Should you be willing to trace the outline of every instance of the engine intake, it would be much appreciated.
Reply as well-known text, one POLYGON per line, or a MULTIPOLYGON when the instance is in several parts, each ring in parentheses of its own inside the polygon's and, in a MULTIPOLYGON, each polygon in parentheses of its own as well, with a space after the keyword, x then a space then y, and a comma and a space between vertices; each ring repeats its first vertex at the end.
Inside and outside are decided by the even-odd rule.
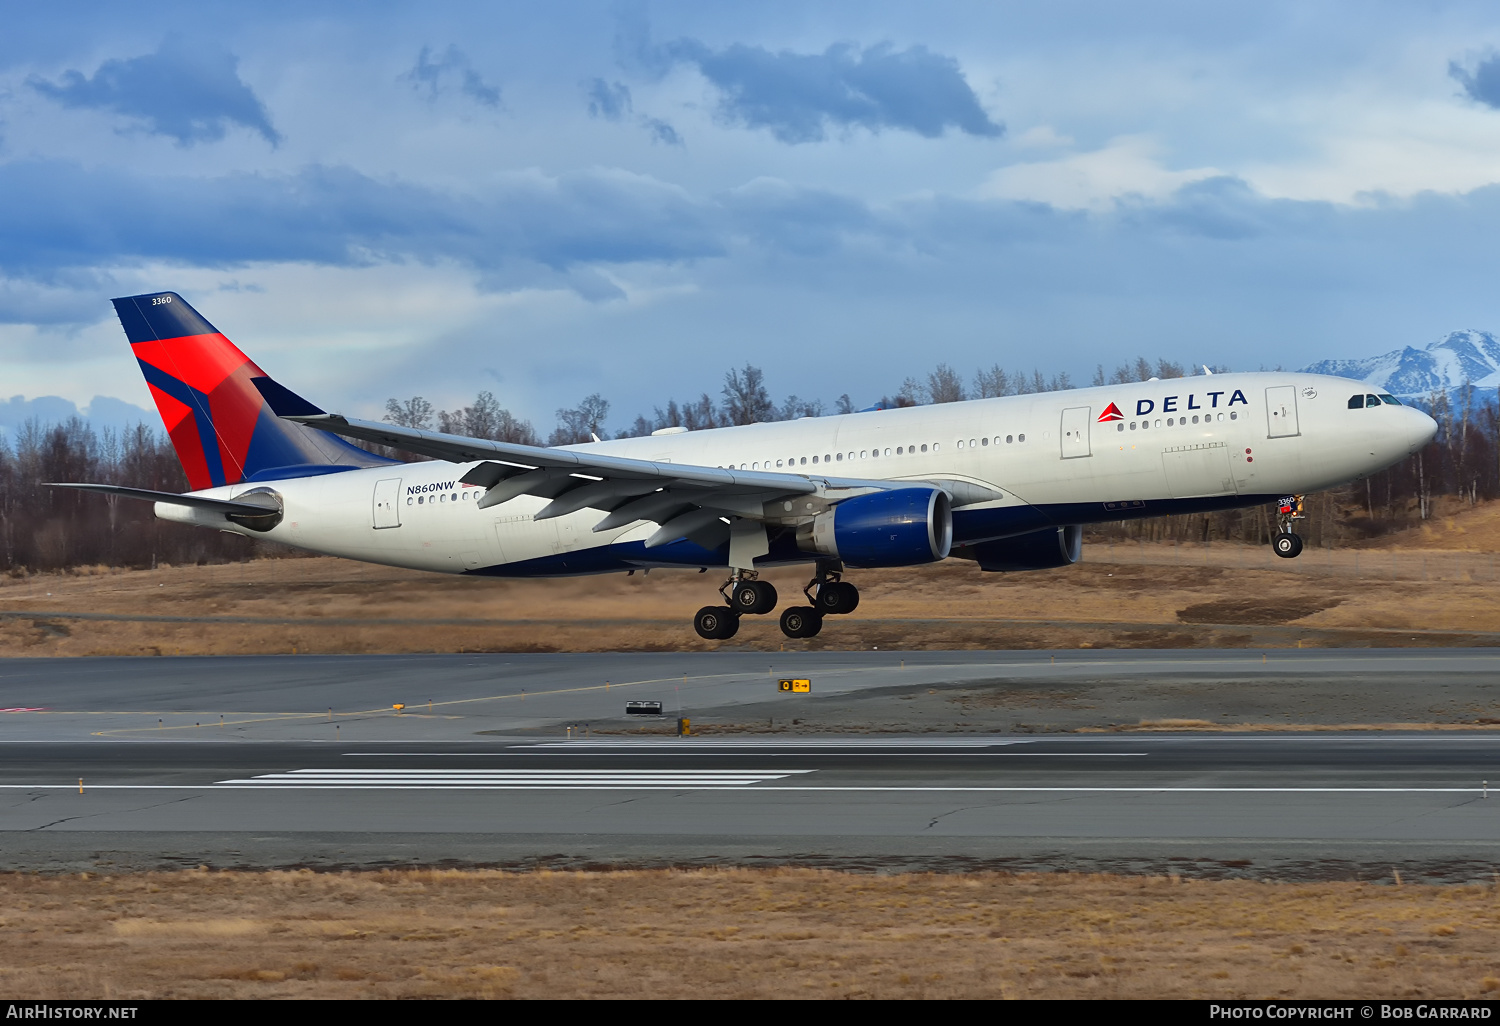
POLYGON ((1057 568, 1078 562, 1081 558, 1082 529, 1078 524, 1049 528, 1013 537, 984 542, 954 549, 953 556, 977 561, 981 569, 987 571, 1019 571, 1057 568))
POLYGON ((905 566, 937 561, 949 556, 952 540, 952 512, 947 494, 938 488, 907 488, 868 494, 846 500, 797 529, 798 549, 839 559, 848 566, 869 568, 905 566))

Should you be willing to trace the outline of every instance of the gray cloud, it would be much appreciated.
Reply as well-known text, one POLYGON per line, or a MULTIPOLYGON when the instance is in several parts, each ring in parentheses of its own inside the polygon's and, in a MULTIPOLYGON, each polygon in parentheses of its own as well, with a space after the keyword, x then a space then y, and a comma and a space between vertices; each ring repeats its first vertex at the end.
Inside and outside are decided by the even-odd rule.
POLYGON ((415 65, 403 76, 418 89, 426 89, 430 98, 434 98, 447 87, 447 82, 456 81, 460 92, 483 106, 499 108, 501 104, 501 92, 499 87, 488 84, 472 66, 467 55, 454 45, 449 45, 442 55, 434 59, 430 47, 424 46, 419 53, 415 65))
POLYGON ((28 79, 29 87, 67 107, 110 111, 143 122, 148 131, 175 139, 182 146, 221 140, 230 124, 254 130, 274 146, 281 140, 260 100, 238 74, 238 57, 215 45, 191 44, 178 37, 168 37, 156 53, 128 59, 112 59, 103 63, 90 78, 75 70, 67 70, 56 83, 34 75, 28 79))
POLYGON ((722 253, 715 207, 662 182, 617 172, 587 171, 546 178, 522 175, 498 183, 479 196, 456 195, 415 185, 378 180, 346 168, 313 166, 294 174, 234 174, 214 178, 148 177, 61 161, 17 161, 0 166, 0 272, 37 281, 55 280, 68 269, 127 265, 156 260, 225 268, 260 261, 297 261, 346 267, 401 260, 452 260, 495 273, 529 263, 561 273, 583 265, 682 260, 722 253))
POLYGON ((716 51, 695 39, 679 39, 639 54, 658 69, 675 64, 692 64, 718 91, 720 116, 731 122, 768 130, 784 143, 805 143, 826 140, 830 127, 909 131, 933 139, 951 128, 979 137, 1000 137, 1005 127, 991 120, 963 75, 957 61, 918 45, 899 51, 887 42, 864 49, 838 44, 819 54, 801 54, 738 44, 716 51))
POLYGON ((632 100, 629 88, 621 82, 609 83, 600 78, 594 78, 588 84, 587 93, 589 102, 588 109, 591 117, 614 122, 620 122, 625 115, 632 113, 632 100))
POLYGON ((653 143, 659 142, 667 145, 680 146, 684 145, 682 138, 672 125, 663 120, 653 117, 643 116, 642 123, 651 136, 653 143))
MULTIPOLYGON (((600 78, 593 78, 587 84, 588 109, 590 117, 618 123, 633 113, 632 97, 628 86, 619 82, 610 83, 600 78)), ((683 145, 682 138, 672 125, 662 119, 642 114, 636 120, 650 135, 652 142, 675 146, 683 145)))
POLYGON ((1492 108, 1500 109, 1500 55, 1492 55, 1480 61, 1472 71, 1455 62, 1449 63, 1449 74, 1461 84, 1469 97, 1492 108))

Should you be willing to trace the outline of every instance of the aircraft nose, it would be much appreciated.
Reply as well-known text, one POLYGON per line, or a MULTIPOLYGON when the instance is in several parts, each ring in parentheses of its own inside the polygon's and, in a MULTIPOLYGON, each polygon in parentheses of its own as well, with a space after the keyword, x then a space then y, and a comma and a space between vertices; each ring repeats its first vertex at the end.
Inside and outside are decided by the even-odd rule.
POLYGON ((1405 407, 1409 423, 1407 428, 1408 452, 1414 454, 1433 440, 1438 430, 1438 424, 1432 417, 1420 410, 1410 407, 1405 407))

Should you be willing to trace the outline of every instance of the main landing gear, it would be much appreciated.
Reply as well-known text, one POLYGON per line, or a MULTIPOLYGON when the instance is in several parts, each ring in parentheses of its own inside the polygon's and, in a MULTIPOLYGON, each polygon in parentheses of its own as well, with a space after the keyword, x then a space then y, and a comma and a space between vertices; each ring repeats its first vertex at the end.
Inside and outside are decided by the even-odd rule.
MULTIPOLYGON (((694 616, 694 630, 705 640, 727 640, 737 633, 741 616, 765 614, 774 610, 778 600, 776 589, 768 582, 758 580, 755 572, 736 570, 720 589, 725 605, 703 607, 694 616)), ((803 590, 809 601, 809 606, 786 608, 780 618, 781 631, 789 638, 811 638, 820 632, 824 616, 850 613, 859 605, 859 593, 855 586, 841 580, 842 565, 837 563, 819 563, 814 577, 803 590)))
POLYGON ((768 613, 774 609, 778 600, 777 591, 771 583, 757 580, 755 571, 736 570, 719 589, 725 600, 724 606, 705 606, 694 615, 694 630, 705 640, 728 640, 738 632, 740 616, 748 614, 753 615, 768 613))
POLYGON ((817 635, 821 630, 824 616, 852 613, 859 603, 859 594, 855 585, 841 580, 842 564, 819 562, 816 568, 815 575, 803 589, 810 606, 788 608, 782 614, 780 624, 783 633, 790 638, 809 638, 817 635))
POLYGON ((1306 518, 1303 509, 1304 496, 1299 495, 1282 497, 1279 501, 1276 517, 1277 523, 1277 531, 1272 541, 1272 546, 1277 555, 1284 558, 1294 558, 1300 554, 1303 549, 1303 539, 1293 532, 1294 521, 1306 518))

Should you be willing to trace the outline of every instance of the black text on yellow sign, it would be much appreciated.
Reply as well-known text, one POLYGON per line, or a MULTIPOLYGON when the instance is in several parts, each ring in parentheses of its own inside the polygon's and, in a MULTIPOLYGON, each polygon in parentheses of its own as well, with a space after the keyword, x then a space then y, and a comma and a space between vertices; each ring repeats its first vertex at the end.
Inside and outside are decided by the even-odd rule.
POLYGON ((811 682, 807 679, 779 679, 779 690, 785 692, 809 693, 811 689, 811 682))

